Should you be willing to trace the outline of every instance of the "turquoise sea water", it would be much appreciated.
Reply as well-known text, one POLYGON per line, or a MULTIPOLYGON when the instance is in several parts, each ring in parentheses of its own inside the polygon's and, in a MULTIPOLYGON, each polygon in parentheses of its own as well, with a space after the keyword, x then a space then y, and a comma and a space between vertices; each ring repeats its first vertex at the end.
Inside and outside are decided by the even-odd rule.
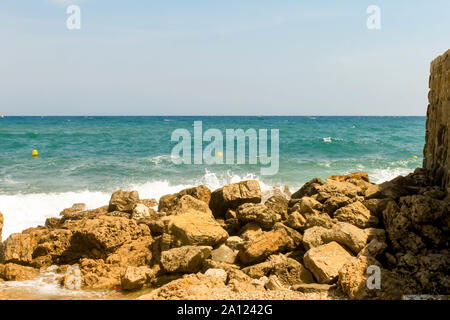
POLYGON ((305 182, 316 176, 324 178, 332 174, 342 174, 354 171, 367 171, 372 181, 379 182, 390 179, 400 174, 406 174, 422 164, 422 154, 425 132, 425 117, 264 117, 6 117, 0 120, 0 210, 5 216, 5 232, 17 231, 31 223, 41 223, 44 217, 55 215, 63 208, 75 202, 86 202, 89 206, 104 205, 111 192, 119 188, 137 189, 143 197, 157 197, 190 185, 206 184, 213 189, 227 183, 250 178, 259 179, 263 185, 288 185, 293 192, 305 182), (184 128, 193 133, 193 121, 202 121, 204 131, 210 128, 219 129, 225 136, 225 129, 279 129, 279 172, 272 176, 260 176, 260 165, 175 165, 170 155, 176 143, 171 141, 171 135, 174 129, 184 128), (33 149, 39 150, 39 158, 32 158, 31 153, 33 149))

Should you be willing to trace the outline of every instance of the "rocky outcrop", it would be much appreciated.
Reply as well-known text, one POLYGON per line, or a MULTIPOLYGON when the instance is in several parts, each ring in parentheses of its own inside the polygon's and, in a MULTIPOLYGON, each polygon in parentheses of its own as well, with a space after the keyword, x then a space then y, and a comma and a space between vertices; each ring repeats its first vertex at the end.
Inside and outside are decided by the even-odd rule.
POLYGON ((203 263, 211 254, 212 248, 208 246, 184 246, 179 248, 175 248, 162 252, 161 257, 161 265, 164 270, 169 273, 174 273, 178 272, 183 273, 194 273, 198 272, 201 268, 203 263))
POLYGON ((330 283, 338 277, 339 272, 352 256, 345 249, 335 242, 330 242, 330 243, 308 250, 304 257, 305 266, 312 272, 319 283, 326 284, 330 283))
POLYGON ((261 203, 261 190, 258 182, 254 180, 250 180, 248 181, 244 181, 237 183, 230 184, 223 187, 214 191, 211 195, 210 207, 217 217, 221 217, 225 215, 227 209, 235 209, 240 205, 246 203, 261 203))
POLYGON ((31 267, 28 267, 12 263, 8 263, 5 265, 0 265, 0 279, 3 279, 7 281, 21 281, 30 280, 36 278, 39 274, 39 270, 31 267))
MULTIPOLYGON (((171 194, 161 197, 158 207, 158 212, 165 212, 171 214, 170 212, 174 210, 173 208, 178 203, 180 198, 187 195, 198 200, 204 202, 208 207, 211 199, 211 193, 210 189, 203 185, 191 188, 185 189, 175 194, 171 194)), ((204 211, 204 209, 201 210, 204 211)))
POLYGON ((131 213, 135 207, 139 202, 139 195, 137 191, 128 191, 118 190, 112 194, 109 204, 108 212, 112 212, 117 211, 122 212, 131 213))
POLYGON ((423 168, 427 170, 431 184, 436 185, 444 189, 450 194, 450 88, 450 50, 449 50, 432 61, 430 69, 429 86, 430 90, 428 96, 429 104, 428 104, 426 128, 426 141, 424 149, 424 155, 423 168))

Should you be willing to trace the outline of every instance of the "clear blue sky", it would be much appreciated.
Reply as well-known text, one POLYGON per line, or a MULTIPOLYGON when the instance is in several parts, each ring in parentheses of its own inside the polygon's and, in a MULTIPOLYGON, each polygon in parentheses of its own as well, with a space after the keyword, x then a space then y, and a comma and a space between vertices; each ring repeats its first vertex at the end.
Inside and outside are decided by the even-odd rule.
POLYGON ((73 1, 55 0, 0 0, 0 111, 8 115, 300 115, 426 115, 429 65, 432 59, 450 48, 450 0, 421 1, 407 0, 302 1, 264 0, 178 0, 140 1, 88 0, 73 1), (82 30, 69 31, 66 26, 68 3, 81 6, 82 30), (381 30, 368 30, 366 8, 373 3, 381 8, 381 30))

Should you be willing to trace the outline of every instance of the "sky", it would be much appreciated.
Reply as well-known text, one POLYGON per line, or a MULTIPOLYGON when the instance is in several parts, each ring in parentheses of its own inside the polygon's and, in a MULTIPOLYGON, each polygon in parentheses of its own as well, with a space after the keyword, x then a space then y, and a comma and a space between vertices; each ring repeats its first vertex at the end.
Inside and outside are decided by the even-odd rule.
POLYGON ((313 1, 289 0, 160 0, 139 1, 94 0, 0 0, 0 112, 11 115, 230 115, 426 115, 430 61, 450 48, 450 1, 384 0, 313 1), (69 30, 66 25, 68 5, 78 5, 81 13, 81 29, 69 30), (381 29, 368 30, 366 22, 370 15, 365 11, 369 5, 377 5, 381 11, 381 29))

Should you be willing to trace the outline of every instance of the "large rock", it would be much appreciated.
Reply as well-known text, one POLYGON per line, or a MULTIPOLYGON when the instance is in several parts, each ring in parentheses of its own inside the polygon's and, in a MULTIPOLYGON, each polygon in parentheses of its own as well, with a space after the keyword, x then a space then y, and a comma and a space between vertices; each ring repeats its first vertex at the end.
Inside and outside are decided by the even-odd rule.
POLYGON ((423 168, 429 172, 428 176, 433 184, 440 186, 450 194, 450 99, 450 92, 448 88, 450 87, 450 49, 432 61, 430 69, 429 87, 430 89, 428 96, 429 103, 427 112, 426 131, 426 141, 424 149, 424 155, 423 168))
POLYGON ((160 205, 162 204, 163 207, 160 212, 164 212, 168 215, 178 215, 183 214, 187 212, 196 212, 200 214, 208 215, 212 217, 212 213, 207 203, 192 196, 188 194, 183 195, 178 195, 169 202, 162 200, 160 201, 160 205))
POLYGON ((37 244, 37 240, 31 235, 27 233, 16 233, 10 235, 3 243, 1 253, 0 262, 2 261, 6 263, 9 262, 21 264, 30 264, 33 258, 33 252, 37 244))
POLYGON ((81 281, 80 285, 82 289, 91 289, 95 290, 112 289, 113 287, 121 285, 121 272, 124 269, 116 265, 107 264, 104 260, 100 259, 94 259, 82 258, 79 262, 81 281))
POLYGON ((362 256, 358 258, 350 258, 348 262, 339 270, 339 278, 338 282, 342 289, 342 291, 352 299, 362 300, 363 299, 401 299, 402 297, 404 285, 399 278, 389 271, 382 268, 378 261, 371 257, 362 256), (380 287, 379 289, 367 286, 367 280, 372 282, 370 278, 374 271, 368 272, 368 266, 375 266, 380 268, 380 287))
POLYGON ((349 182, 342 182, 334 180, 327 179, 323 185, 317 187, 318 192, 316 198, 319 202, 323 203, 327 201, 329 198, 339 196, 345 196, 351 198, 356 198, 361 191, 360 188, 349 182))
POLYGON ((72 257, 70 257, 70 253, 69 249, 71 245, 71 241, 72 233, 70 230, 62 229, 51 229, 48 233, 42 234, 37 243, 35 247, 32 255, 34 264, 41 267, 44 266, 49 266, 52 264, 61 264, 68 260, 76 260, 76 258, 72 259, 72 257))
POLYGON ((237 183, 229 184, 221 188, 214 191, 211 195, 210 207, 213 212, 215 216, 221 217, 226 214, 227 209, 232 208, 232 209, 236 208, 242 204, 247 203, 261 203, 261 190, 258 181, 254 180, 249 180, 237 183))
POLYGON ((394 251, 399 252, 404 252, 411 251, 417 254, 426 247, 430 248, 435 248, 448 247, 448 231, 450 211, 448 202, 431 198, 423 195, 401 197, 398 204, 394 201, 389 202, 383 212, 383 221, 388 235, 394 251))
POLYGON ((377 225, 379 219, 375 216, 369 211, 361 202, 357 201, 339 209, 334 212, 334 218, 340 221, 350 223, 356 226, 361 228, 370 227, 377 225))
MULTIPOLYGON (((81 257, 96 258, 104 259, 108 255, 125 243, 143 236, 147 236, 151 234, 148 228, 145 230, 133 220, 121 217, 101 216, 96 219, 87 219, 71 221, 67 221, 63 226, 73 232, 71 239, 71 244, 69 257, 76 259, 81 257)), ((72 261, 66 261, 69 263, 72 261)))
POLYGON ((139 297, 138 300, 208 300, 213 299, 218 290, 221 293, 227 292, 227 288, 221 278, 208 276, 200 273, 185 275, 183 278, 172 281, 155 290, 148 294, 139 297))
POLYGON ((368 240, 368 234, 362 229, 360 229, 350 224, 342 222, 337 222, 332 228, 328 229, 321 227, 313 227, 306 230, 303 236, 303 244, 306 250, 320 246, 334 241, 350 249, 354 254, 358 254, 366 245, 368 240))
POLYGON ((289 201, 287 199, 284 195, 280 193, 277 193, 271 197, 264 203, 266 207, 270 209, 277 214, 281 216, 284 221, 288 218, 288 205, 289 201))
POLYGON ((294 242, 292 238, 291 239, 285 229, 279 229, 265 232, 248 242, 239 252, 239 257, 242 263, 246 265, 262 261, 269 256, 275 253, 282 252, 286 249, 294 246, 294 242))
POLYGON ((169 216, 163 219, 165 224, 165 233, 171 237, 171 247, 178 247, 188 245, 195 245, 216 246, 216 245, 224 242, 228 238, 228 234, 212 217, 195 213, 187 213, 174 216, 169 216))
POLYGON ((212 251, 211 256, 212 256, 212 260, 218 262, 223 262, 227 263, 232 264, 236 261, 237 255, 237 251, 232 250, 231 248, 224 244, 222 244, 222 245, 212 251))
POLYGON ((176 272, 187 273, 193 273, 198 272, 201 268, 203 263, 211 254, 212 248, 207 246, 185 246, 183 247, 170 249, 161 253, 161 265, 163 269, 167 272, 172 273, 176 272))
POLYGON ((2 267, 0 264, 0 278, 9 281, 23 281, 30 280, 36 278, 39 274, 39 270, 34 268, 20 265, 12 263, 8 263, 2 267))
POLYGON ((314 275, 318 282, 326 284, 330 283, 338 277, 339 271, 349 260, 352 256, 336 242, 330 242, 330 243, 308 250, 303 259, 305 265, 314 275))
POLYGON ((333 175, 328 177, 327 179, 334 180, 342 182, 352 180, 362 180, 368 182, 370 182, 368 174, 365 172, 356 172, 345 175, 333 175))
POLYGON ((341 222, 334 225, 331 229, 327 229, 327 230, 322 237, 323 242, 326 243, 334 241, 350 249, 355 254, 359 253, 365 246, 367 242, 368 236, 362 229, 358 228, 353 225, 347 223, 341 222))
POLYGON ((200 186, 184 189, 177 193, 165 195, 160 199, 158 207, 158 211, 163 212, 168 212, 172 211, 172 208, 179 198, 184 197, 182 196, 188 195, 198 200, 203 201, 207 205, 209 205, 211 197, 211 192, 209 188, 203 185, 200 186))
POLYGON ((317 177, 316 177, 306 183, 297 191, 291 195, 291 199, 298 199, 302 198, 306 196, 312 196, 318 193, 318 188, 322 185, 324 184, 323 180, 317 177))
POLYGON ((291 258, 289 258, 281 254, 270 256, 268 260, 273 266, 269 273, 265 276, 276 275, 279 280, 283 285, 287 287, 305 283, 313 283, 314 279, 312 273, 307 269, 299 262, 291 258))
POLYGON ((120 266, 121 267, 125 267, 130 266, 137 267, 149 265, 152 259, 151 245, 153 242, 152 236, 142 236, 135 240, 133 240, 124 244, 107 257, 106 263, 120 266))
POLYGON ((306 197, 304 197, 294 202, 290 209, 289 208, 289 213, 292 214, 293 212, 297 212, 304 216, 306 218, 307 218, 313 215, 319 214, 322 208, 322 204, 313 198, 304 196, 306 197))
POLYGON ((122 212, 126 212, 131 214, 134 208, 139 202, 139 195, 137 191, 128 191, 118 190, 112 194, 109 204, 108 212, 118 211, 122 212))
POLYGON ((239 206, 236 210, 236 215, 238 220, 242 223, 255 222, 259 224, 263 228, 268 229, 272 227, 279 219, 280 221, 280 216, 270 209, 263 204, 246 203, 239 206))
POLYGON ((121 285, 123 289, 132 291, 133 290, 138 290, 145 286, 154 276, 153 270, 146 266, 136 267, 128 266, 125 270, 121 275, 121 285))

